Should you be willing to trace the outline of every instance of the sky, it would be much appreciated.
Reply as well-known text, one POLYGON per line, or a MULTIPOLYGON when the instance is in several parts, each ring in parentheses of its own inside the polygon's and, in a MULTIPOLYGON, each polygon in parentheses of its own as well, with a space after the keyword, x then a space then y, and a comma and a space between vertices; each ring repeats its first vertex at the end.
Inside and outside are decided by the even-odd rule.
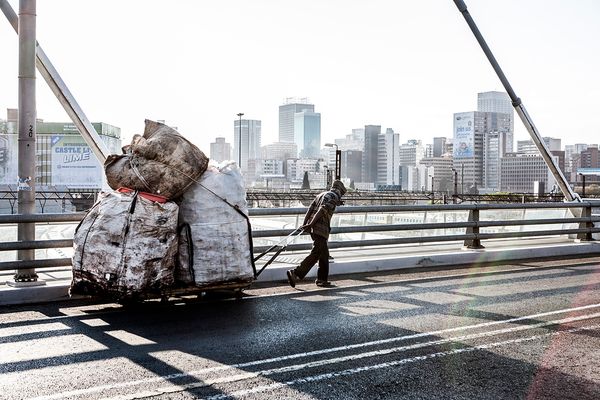
MULTIPOLYGON (((221 136, 232 142, 236 113, 243 112, 245 118, 262 120, 262 145, 278 141, 278 107, 289 97, 307 97, 322 117, 322 144, 342 137, 369 123, 399 132, 401 143, 418 138, 429 144, 435 136, 452 137, 452 114, 477 109, 477 92, 504 90, 468 27, 452 0, 170 0, 37 0, 37 39, 91 122, 106 122, 122 129, 123 145, 136 133, 143 133, 144 119, 165 120, 207 153, 215 137, 221 136)), ((508 78, 542 135, 561 138, 563 144, 600 143, 600 0, 465 0, 470 12, 508 78)), ((4 16, 0 14, 0 118, 5 118, 5 108, 17 108, 18 38, 4 16)), ((70 120, 39 74, 37 86, 37 115, 46 121, 66 121, 70 120)), ((528 139, 528 135, 515 114, 515 140, 528 139)), ((18 13, 18 0, 8 0, 18 13)))

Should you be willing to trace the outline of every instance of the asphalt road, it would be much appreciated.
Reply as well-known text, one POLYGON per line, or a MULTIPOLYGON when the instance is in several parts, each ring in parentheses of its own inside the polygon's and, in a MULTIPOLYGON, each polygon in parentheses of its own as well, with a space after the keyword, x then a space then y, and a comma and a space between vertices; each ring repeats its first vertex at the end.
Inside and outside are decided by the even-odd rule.
POLYGON ((600 399, 600 259, 578 259, 449 270, 355 275, 336 278, 337 288, 321 289, 308 282, 294 290, 282 284, 251 288, 241 301, 214 294, 198 299, 172 300, 168 305, 153 301, 127 309, 115 304, 69 303, 0 308, 0 399, 226 399, 600 399))

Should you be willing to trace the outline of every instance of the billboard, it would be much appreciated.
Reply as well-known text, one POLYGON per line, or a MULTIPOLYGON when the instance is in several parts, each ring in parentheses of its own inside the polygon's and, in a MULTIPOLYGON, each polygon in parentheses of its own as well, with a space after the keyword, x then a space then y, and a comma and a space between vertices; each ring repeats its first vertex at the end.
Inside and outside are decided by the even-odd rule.
POLYGON ((0 137, 0 184, 9 185, 17 185, 18 181, 18 139, 17 135, 11 134, 2 134, 0 137))
POLYGON ((56 186, 61 185, 80 188, 99 188, 102 184, 103 168, 81 136, 75 135, 53 135, 51 139, 51 144, 52 184, 56 186))
POLYGON ((460 113, 454 114, 453 134, 453 155, 454 159, 466 158, 470 158, 474 157, 474 112, 468 112, 466 113, 460 113))

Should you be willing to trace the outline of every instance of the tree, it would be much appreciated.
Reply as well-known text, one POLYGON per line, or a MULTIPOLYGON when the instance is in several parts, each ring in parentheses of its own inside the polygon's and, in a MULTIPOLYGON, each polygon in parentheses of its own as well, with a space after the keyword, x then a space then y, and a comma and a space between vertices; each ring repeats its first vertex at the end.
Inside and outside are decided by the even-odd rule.
POLYGON ((303 181, 301 189, 311 190, 310 189, 310 185, 308 175, 308 171, 305 171, 304 174, 303 181))

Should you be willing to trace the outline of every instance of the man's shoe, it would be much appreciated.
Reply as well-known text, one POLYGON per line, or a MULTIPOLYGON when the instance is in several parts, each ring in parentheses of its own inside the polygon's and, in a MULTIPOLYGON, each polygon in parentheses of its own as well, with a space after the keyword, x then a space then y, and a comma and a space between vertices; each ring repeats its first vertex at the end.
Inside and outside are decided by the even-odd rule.
POLYGON ((293 269, 291 269, 286 272, 288 280, 289 283, 292 288, 295 288, 296 282, 298 279, 293 269))
POLYGON ((315 284, 319 287, 332 287, 334 286, 331 282, 327 281, 319 280, 317 279, 315 282, 315 284))

